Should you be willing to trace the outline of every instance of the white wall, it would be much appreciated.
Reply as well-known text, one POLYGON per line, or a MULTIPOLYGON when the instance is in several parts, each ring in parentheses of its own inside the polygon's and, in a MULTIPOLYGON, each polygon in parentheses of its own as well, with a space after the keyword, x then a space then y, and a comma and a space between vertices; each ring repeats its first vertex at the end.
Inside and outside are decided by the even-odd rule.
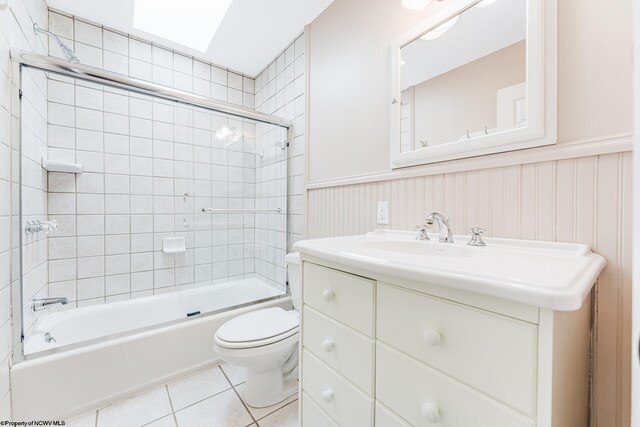
POLYGON ((630 407, 631 250, 630 155, 632 124, 632 70, 631 1, 562 0, 558 2, 559 32, 558 146, 449 162, 391 172, 389 164, 389 45, 402 31, 444 5, 434 1, 423 13, 405 13, 397 0, 337 0, 309 26, 309 83, 310 117, 308 135, 309 180, 307 233, 310 238, 359 233, 376 228, 374 212, 376 201, 389 200, 391 227, 412 230, 429 211, 437 210, 452 218, 456 231, 464 233, 466 226, 485 225, 493 236, 589 243, 610 262, 595 289, 592 370, 592 425, 621 427, 629 425, 630 407), (571 149, 577 144, 584 148, 580 155, 571 149))
MULTIPOLYGON (((9 48, 13 47, 45 54, 48 40, 35 37, 32 28, 33 22, 37 22, 41 27, 47 28, 47 10, 45 2, 41 0, 11 0, 9 9, 0 10, 0 264, 0 413, 3 419, 11 419, 11 402, 9 376, 9 368, 12 363, 11 352, 19 342, 19 328, 15 327, 12 334, 12 315, 17 315, 20 311, 19 269, 20 253, 18 237, 22 231, 17 219, 18 212, 18 174, 20 161, 18 153, 19 145, 19 112, 14 107, 18 105, 17 94, 17 68, 9 60, 9 48), (18 303, 12 305, 12 300, 18 303)), ((46 132, 37 129, 47 120, 46 103, 41 102, 42 94, 46 94, 46 84, 27 73, 24 79, 30 90, 40 93, 25 113, 25 129, 35 138, 27 139, 25 148, 32 153, 42 149, 42 143, 46 141, 46 132)), ((44 181, 36 175, 31 175, 29 182, 42 193, 44 181)), ((46 212, 46 198, 41 196, 38 208, 42 213, 46 212)), ((43 264, 36 261, 34 265, 43 264)))
MULTIPOLYGON (((401 33, 444 6, 444 2, 434 2, 422 12, 405 13, 397 0, 336 0, 309 27, 310 122, 308 131, 309 147, 309 182, 319 182, 349 176, 355 176, 390 170, 389 129, 390 84, 389 45, 401 33)), ((560 144, 631 131, 631 0, 604 3, 593 0, 563 0, 559 2, 559 50, 558 137, 560 144)))

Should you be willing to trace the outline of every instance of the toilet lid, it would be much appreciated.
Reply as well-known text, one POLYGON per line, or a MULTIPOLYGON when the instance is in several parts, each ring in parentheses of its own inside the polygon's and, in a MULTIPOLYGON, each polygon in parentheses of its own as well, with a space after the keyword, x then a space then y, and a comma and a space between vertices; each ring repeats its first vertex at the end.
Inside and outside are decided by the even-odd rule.
POLYGON ((299 323, 298 317, 293 315, 279 307, 263 309, 247 313, 236 317, 228 321, 218 329, 216 336, 219 340, 229 343, 247 343, 265 340, 285 334, 292 331, 298 327, 299 323))

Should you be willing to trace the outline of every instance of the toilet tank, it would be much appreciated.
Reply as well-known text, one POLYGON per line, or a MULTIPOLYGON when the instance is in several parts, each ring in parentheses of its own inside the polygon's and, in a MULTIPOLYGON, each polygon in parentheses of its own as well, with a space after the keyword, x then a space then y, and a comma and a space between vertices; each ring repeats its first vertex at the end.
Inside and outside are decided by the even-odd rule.
POLYGON ((297 252, 293 252, 286 255, 285 259, 287 267, 288 282, 293 304, 295 310, 299 311, 301 307, 301 271, 300 254, 297 252))

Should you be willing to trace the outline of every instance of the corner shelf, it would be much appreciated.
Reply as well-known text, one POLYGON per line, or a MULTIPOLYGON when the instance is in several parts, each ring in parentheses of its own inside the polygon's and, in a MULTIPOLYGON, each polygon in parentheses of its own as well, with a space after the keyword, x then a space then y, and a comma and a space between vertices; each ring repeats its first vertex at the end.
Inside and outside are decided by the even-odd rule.
POLYGON ((68 173, 81 174, 83 170, 82 164, 77 164, 69 162, 57 161, 49 160, 42 157, 41 164, 44 169, 49 172, 55 172, 68 173))

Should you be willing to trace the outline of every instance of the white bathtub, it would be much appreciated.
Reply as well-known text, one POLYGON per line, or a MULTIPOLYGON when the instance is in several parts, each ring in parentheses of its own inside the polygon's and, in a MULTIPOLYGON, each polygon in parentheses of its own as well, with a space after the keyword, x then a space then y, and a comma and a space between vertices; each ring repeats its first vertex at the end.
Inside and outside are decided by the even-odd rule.
POLYGON ((15 364, 11 371, 13 413, 15 420, 32 419, 65 419, 88 410, 103 406, 215 362, 219 359, 213 350, 213 336, 218 327, 227 320, 241 313, 261 308, 276 306, 292 309, 291 300, 287 297, 229 310, 223 309, 279 295, 278 290, 254 278, 238 282, 71 310, 48 315, 25 341, 25 355, 59 347, 59 351, 15 364), (55 338, 56 343, 47 343, 43 337, 47 331, 55 338), (186 319, 187 313, 201 311, 204 315, 186 319), (151 326, 174 321, 166 326, 151 328, 151 326), (148 328, 140 333, 131 330, 148 328), (61 348, 69 345, 77 347, 69 349, 61 348), (220 311, 214 314, 205 313, 220 311))

